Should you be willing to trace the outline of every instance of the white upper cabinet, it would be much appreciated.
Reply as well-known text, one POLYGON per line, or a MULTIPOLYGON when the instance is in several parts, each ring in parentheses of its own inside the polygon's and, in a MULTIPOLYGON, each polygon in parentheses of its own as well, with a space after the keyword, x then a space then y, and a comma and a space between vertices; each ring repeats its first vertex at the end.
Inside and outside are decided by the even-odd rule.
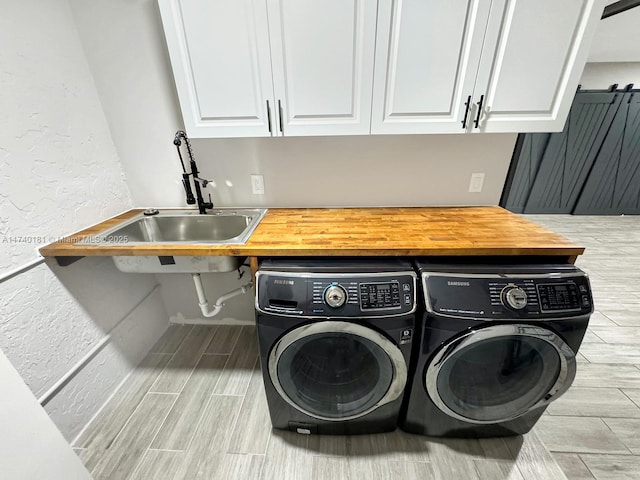
POLYGON ((381 0, 379 9, 371 133, 464 133, 463 122, 467 116, 465 126, 470 122, 472 112, 467 112, 466 104, 472 102, 475 81, 491 4, 485 0, 381 0))
POLYGON ((380 0, 378 24, 371 133, 455 133, 561 131, 573 99, 586 59, 589 47, 604 6, 604 0, 452 0, 448 1, 424 0, 380 0))
POLYGON ((369 134, 370 126, 377 0, 186 0, 159 0, 164 27, 186 129, 191 137, 230 137, 253 136, 369 134))
POLYGON ((370 124, 376 25, 377 2, 373 0, 269 0, 268 5, 275 98, 279 108, 278 130, 283 130, 284 135, 324 135, 369 134, 370 124))
POLYGON ((158 0, 185 125, 191 137, 235 137, 385 134, 390 133, 462 133, 562 131, 605 0, 158 0))
POLYGON ((482 100, 479 126, 471 131, 486 132, 549 132, 562 130, 585 64, 590 44, 605 4, 600 0, 493 0, 482 57, 476 84, 474 99, 477 114, 478 102, 482 100))
POLYGON ((270 125, 269 110, 274 108, 266 5, 263 0, 159 0, 160 8, 177 90, 186 130, 191 137, 219 137, 270 136, 270 125))

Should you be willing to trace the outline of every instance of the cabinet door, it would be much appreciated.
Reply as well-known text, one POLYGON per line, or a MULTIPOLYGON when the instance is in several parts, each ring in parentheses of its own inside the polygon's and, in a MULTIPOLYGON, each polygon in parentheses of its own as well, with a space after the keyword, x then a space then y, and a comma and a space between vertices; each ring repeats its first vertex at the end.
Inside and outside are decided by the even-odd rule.
POLYGON ((191 137, 218 137, 271 136, 268 110, 274 108, 266 6, 265 0, 158 0, 186 130, 191 137))
POLYGON ((602 13, 603 0, 493 0, 476 87, 474 100, 476 104, 484 94, 479 128, 473 131, 486 132, 543 132, 562 131, 582 73, 591 41, 602 13))
MULTIPOLYGON (((371 133, 464 133, 463 120, 466 112, 465 103, 472 95, 491 3, 486 0, 381 0, 379 11, 371 133)), ((472 111, 469 113, 465 127, 470 123, 472 111)))
POLYGON ((278 134, 290 135, 323 135, 368 134, 370 130, 370 117, 377 4, 376 0, 269 0, 269 24, 271 39, 273 74, 275 97, 278 104, 278 134))

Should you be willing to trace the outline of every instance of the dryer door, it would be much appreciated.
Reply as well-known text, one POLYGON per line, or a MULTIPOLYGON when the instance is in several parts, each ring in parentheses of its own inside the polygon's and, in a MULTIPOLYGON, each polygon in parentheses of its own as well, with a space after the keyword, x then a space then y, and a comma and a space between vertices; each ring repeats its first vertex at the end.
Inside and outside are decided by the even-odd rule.
POLYGON ((400 349, 380 333, 358 324, 336 321, 324 321, 310 324, 297 328, 283 336, 274 346, 269 356, 268 368, 271 380, 278 393, 291 405, 300 411, 317 419, 333 421, 341 421, 358 418, 396 399, 402 394, 407 379, 407 366, 400 349))
POLYGON ((550 330, 532 325, 504 324, 471 331, 445 344, 429 363, 425 376, 426 388, 433 402, 444 412, 453 417, 470 423, 485 424, 502 422, 516 418, 535 408, 545 405, 558 397, 568 389, 575 377, 576 367, 575 354, 563 340, 550 330))

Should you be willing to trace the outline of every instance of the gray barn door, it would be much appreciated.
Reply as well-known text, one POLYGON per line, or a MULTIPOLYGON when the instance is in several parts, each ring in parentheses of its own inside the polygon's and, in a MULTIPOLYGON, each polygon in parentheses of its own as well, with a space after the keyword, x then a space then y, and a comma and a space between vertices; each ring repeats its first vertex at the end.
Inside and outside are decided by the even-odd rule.
POLYGON ((538 172, 539 167, 551 135, 550 133, 533 133, 523 135, 522 145, 511 184, 506 199, 503 200, 503 206, 510 211, 517 213, 523 213, 529 197, 531 189, 538 172))
POLYGON ((581 92, 575 99, 563 132, 551 134, 524 209, 524 213, 571 213, 580 195, 582 188, 620 104, 623 94, 611 92, 581 92))
POLYGON ((640 96, 637 92, 625 93, 618 113, 599 153, 573 213, 578 214, 640 214, 640 96))

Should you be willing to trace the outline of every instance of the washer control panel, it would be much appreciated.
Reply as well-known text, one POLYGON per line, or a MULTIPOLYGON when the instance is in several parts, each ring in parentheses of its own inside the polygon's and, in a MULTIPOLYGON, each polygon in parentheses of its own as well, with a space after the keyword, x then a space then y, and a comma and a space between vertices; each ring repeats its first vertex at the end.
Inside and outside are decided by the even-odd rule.
POLYGON ((257 309, 264 312, 288 315, 322 317, 354 317, 383 316, 413 313, 416 308, 416 293, 417 275, 413 272, 388 272, 376 274, 323 274, 319 273, 295 274, 284 272, 266 271, 257 273, 256 305, 257 309))
MULTIPOLYGON (((542 311, 556 311, 575 310, 580 309, 582 303, 587 297, 581 298, 580 291, 580 287, 574 283, 542 283, 536 285, 537 291, 541 306, 542 311)), ((587 293, 582 289, 585 294, 587 293)))
MULTIPOLYGON (((402 304, 400 283, 396 281, 391 282, 369 283, 361 283, 359 292, 360 296, 360 305, 363 310, 372 309, 395 308, 399 308, 402 304)), ((404 299, 411 301, 414 295, 410 295, 404 299)), ((406 291, 412 291, 409 287, 406 291)))
POLYGON ((576 273, 519 275, 515 273, 505 274, 449 274, 438 272, 423 272, 423 285, 427 311, 450 316, 468 318, 555 318, 588 314, 593 311, 591 291, 587 276, 576 268, 576 273))

